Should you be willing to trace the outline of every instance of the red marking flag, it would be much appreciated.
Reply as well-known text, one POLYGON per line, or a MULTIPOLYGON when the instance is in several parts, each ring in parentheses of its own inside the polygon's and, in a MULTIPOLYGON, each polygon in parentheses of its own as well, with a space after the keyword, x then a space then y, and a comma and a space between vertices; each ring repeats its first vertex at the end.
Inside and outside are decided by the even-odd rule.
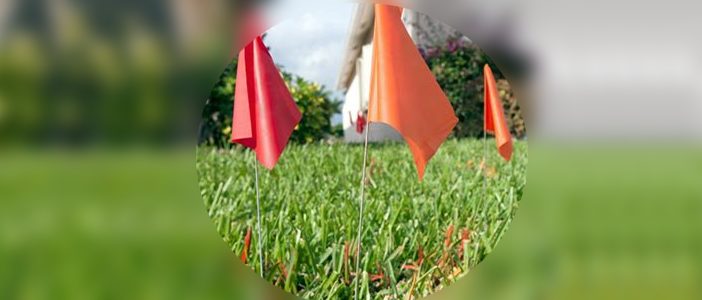
POLYGON ((239 55, 234 105, 231 142, 240 144, 252 149, 256 154, 257 158, 262 165, 269 169, 273 168, 284 149, 294 129, 301 119, 301 114, 284 81, 276 67, 260 36, 243 49, 239 55))

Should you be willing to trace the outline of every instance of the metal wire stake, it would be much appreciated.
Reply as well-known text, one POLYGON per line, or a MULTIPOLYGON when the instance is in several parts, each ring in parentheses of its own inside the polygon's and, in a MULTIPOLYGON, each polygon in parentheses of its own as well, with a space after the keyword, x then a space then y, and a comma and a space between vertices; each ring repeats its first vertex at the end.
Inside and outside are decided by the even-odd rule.
POLYGON ((260 203, 260 198, 258 166, 256 159, 252 162, 254 163, 255 175, 255 183, 256 195, 257 209, 258 245, 259 258, 260 272, 261 277, 264 277, 263 261, 262 244, 262 231, 261 227, 262 221, 261 222, 260 203))
POLYGON ((361 184, 361 197, 359 213, 359 224, 357 240, 356 263, 356 277, 354 299, 358 300, 359 288, 359 282, 361 278, 360 264, 361 250, 361 242, 363 226, 363 214, 365 198, 365 193, 366 171, 368 151, 368 143, 370 128, 370 123, 366 120, 365 144, 364 149, 363 170, 361 184))
MULTIPOLYGON (((488 165, 487 156, 488 151, 487 144, 487 132, 484 128, 484 137, 483 141, 484 147, 483 159, 484 165, 482 166, 483 168, 483 208, 487 208, 487 194, 486 190, 487 184, 487 169, 488 165)), ((484 211, 482 212, 484 217, 482 218, 484 223, 484 224, 481 225, 487 228, 487 213, 488 212, 484 211)))

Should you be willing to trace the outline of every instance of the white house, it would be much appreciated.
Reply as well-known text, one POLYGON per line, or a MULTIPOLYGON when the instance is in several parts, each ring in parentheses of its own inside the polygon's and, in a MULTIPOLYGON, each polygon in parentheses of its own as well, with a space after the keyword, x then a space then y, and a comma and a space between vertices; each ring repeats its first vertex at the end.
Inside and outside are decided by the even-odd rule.
MULTIPOLYGON (((337 84, 339 89, 346 90, 342 113, 345 142, 363 142, 365 132, 358 133, 354 124, 358 113, 367 110, 369 94, 372 56, 374 20, 374 4, 357 4, 351 23, 347 38, 348 42, 337 84)), ((431 46, 457 34, 455 30, 446 25, 419 13, 405 9, 402 17, 408 32, 418 46, 431 46)), ((372 124, 372 129, 369 137, 369 141, 403 140, 401 135, 391 127, 381 123, 372 124)))

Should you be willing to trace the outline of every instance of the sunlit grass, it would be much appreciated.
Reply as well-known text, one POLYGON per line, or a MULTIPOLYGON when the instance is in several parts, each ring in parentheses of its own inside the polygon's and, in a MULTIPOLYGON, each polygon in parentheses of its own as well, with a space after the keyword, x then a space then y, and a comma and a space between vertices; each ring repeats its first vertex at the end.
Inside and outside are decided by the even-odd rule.
MULTIPOLYGON (((429 163, 423 183, 419 183, 409 149, 402 143, 370 144, 368 182, 361 256, 361 264, 364 271, 360 282, 363 298, 378 299, 405 299, 410 293, 415 296, 427 295, 453 282, 481 261, 494 248, 515 214, 526 181, 527 147, 525 142, 515 142, 515 154, 510 162, 503 161, 495 151, 493 140, 488 141, 489 156, 486 164, 487 182, 487 201, 483 201, 483 142, 479 140, 448 140, 429 163)), ((308 299, 348 299, 353 297, 354 282, 357 278, 354 264, 363 149, 361 145, 332 144, 289 145, 275 169, 271 171, 261 168, 260 180, 263 224, 263 250, 266 279, 289 292, 308 299)), ((197 166, 202 194, 206 207, 218 230, 237 256, 244 254, 248 228, 254 229, 245 261, 257 274, 259 265, 256 228, 256 208, 253 169, 253 153, 242 148, 231 150, 199 148, 197 154, 197 166)))

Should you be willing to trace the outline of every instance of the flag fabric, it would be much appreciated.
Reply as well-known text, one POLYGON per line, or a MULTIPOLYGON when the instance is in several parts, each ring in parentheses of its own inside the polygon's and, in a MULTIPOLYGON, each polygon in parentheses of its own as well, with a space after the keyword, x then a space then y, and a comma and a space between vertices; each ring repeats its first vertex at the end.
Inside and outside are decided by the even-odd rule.
POLYGON ((356 132, 360 134, 364 132, 366 124, 366 120, 362 112, 358 112, 357 114, 357 118, 355 123, 356 125, 356 132))
POLYGON ((239 55, 234 104, 231 142, 240 144, 252 149, 256 154, 257 158, 262 165, 269 169, 274 167, 294 129, 301 119, 301 114, 284 81, 276 67, 260 36, 243 49, 239 55))
POLYGON ((484 67, 484 130, 491 133, 494 133, 497 147, 499 153, 506 161, 510 160, 513 150, 512 139, 506 122, 501 99, 495 81, 493 73, 490 67, 486 64, 484 67))
POLYGON ((376 3, 375 8, 375 20, 373 54, 368 118, 369 122, 383 122, 393 127, 403 136, 413 155, 420 182, 423 177, 426 165, 452 130, 458 121, 448 99, 437 82, 408 33, 401 19, 402 8, 376 3))

